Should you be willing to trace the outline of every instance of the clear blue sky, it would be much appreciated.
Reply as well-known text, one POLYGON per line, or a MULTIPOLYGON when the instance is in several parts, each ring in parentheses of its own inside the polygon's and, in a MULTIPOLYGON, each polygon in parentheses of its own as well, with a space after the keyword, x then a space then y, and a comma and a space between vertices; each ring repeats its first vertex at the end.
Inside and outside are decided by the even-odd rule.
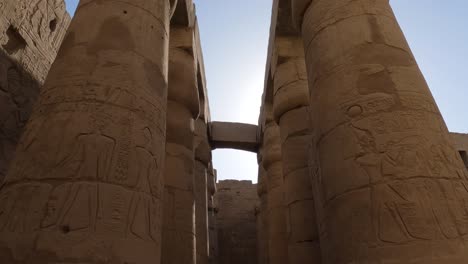
MULTIPOLYGON (((263 84, 271 10, 271 0, 195 0, 198 13, 212 115, 212 120, 257 123, 263 84)), ((468 133, 468 31, 466 27, 468 23, 468 1, 464 0, 437 1, 433 0, 390 0, 395 13, 450 130, 456 132, 468 133)), ((256 154, 227 150, 216 150, 214 156, 214 164, 218 171, 218 179, 248 179, 256 182, 257 174, 256 154)), ((73 13, 78 0, 66 0, 69 11, 73 13)))

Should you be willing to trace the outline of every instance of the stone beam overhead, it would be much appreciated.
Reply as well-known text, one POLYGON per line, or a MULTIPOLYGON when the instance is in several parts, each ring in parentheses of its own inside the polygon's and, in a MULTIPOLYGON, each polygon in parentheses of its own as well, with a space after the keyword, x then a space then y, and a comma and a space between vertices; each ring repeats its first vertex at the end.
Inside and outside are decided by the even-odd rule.
POLYGON ((248 151, 257 152, 258 148, 257 126, 255 125, 238 123, 218 122, 210 122, 210 138, 213 149, 222 148, 229 148, 248 151))
POLYGON ((468 151, 468 134, 460 133, 450 133, 453 140, 457 149, 461 150, 468 151))
POLYGON ((464 163, 467 169, 468 169, 468 134, 456 133, 451 133, 451 137, 454 142, 456 150, 458 151, 460 156, 464 163))

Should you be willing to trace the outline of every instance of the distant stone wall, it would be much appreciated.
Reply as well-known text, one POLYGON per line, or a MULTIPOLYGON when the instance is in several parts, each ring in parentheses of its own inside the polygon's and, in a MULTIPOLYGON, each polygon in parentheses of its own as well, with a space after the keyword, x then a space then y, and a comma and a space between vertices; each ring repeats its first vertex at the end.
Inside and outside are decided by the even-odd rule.
POLYGON ((71 19, 67 12, 63 0, 0 0, 0 182, 2 181, 14 152, 17 142, 25 124, 29 117, 34 103, 39 93, 40 89, 55 58, 71 19))
POLYGON ((468 134, 456 133, 451 133, 452 138, 459 153, 467 168, 468 170, 468 134))
POLYGON ((215 196, 218 211, 217 216, 218 235, 219 247, 219 264, 257 264, 257 251, 256 246, 257 242, 256 233, 256 220, 255 213, 258 203, 257 186, 250 181, 241 181, 228 180, 220 181, 217 186, 218 190, 215 196))

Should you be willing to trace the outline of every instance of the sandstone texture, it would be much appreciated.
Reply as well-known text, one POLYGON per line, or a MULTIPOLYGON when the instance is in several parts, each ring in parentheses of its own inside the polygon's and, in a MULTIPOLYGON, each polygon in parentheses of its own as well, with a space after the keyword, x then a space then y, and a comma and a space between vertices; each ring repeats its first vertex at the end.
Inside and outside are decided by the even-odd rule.
POLYGON ((167 94, 167 64, 169 32, 169 3, 165 1, 141 1, 131 4, 125 2, 81 0, 64 41, 42 89, 35 108, 19 142, 16 155, 0 192, 0 251, 2 262, 11 263, 159 263, 161 239, 162 169, 164 161, 167 94))
POLYGON ((167 264, 189 263, 208 264, 209 258, 209 242, 208 197, 211 197, 213 192, 209 187, 211 159, 211 148, 208 138, 208 124, 210 120, 202 55, 197 22, 193 2, 188 0, 177 2, 171 22, 169 62, 169 81, 166 152, 165 182, 162 243, 162 263, 167 264))
POLYGON ((255 214, 256 206, 258 202, 256 185, 249 181, 236 181, 228 180, 219 182, 217 188, 216 200, 218 208, 217 219, 217 224, 219 244, 219 258, 218 263, 229 264, 245 263, 246 264, 257 264, 257 256, 256 245, 257 241, 256 232, 256 221, 255 214))
POLYGON ((209 264, 215 264, 219 263, 219 247, 218 230, 217 215, 218 211, 217 206, 217 202, 215 196, 217 189, 217 171, 212 168, 209 168, 207 176, 208 178, 207 182, 208 190, 207 188, 208 206, 208 235, 209 233, 208 242, 208 253, 209 251, 208 260, 209 264))
POLYGON ((467 172, 458 154, 453 147, 447 128, 392 11, 389 1, 363 1, 319 0, 313 1, 293 0, 297 9, 295 20, 299 21, 304 45, 310 96, 310 120, 314 129, 309 163, 320 232, 320 245, 323 263, 415 263, 467 263, 468 254, 464 243, 468 225, 464 203, 468 193, 464 187, 467 183, 467 172))
POLYGON ((282 21, 286 15, 288 9, 284 2, 274 1, 273 8, 278 11, 271 19, 277 19, 276 27, 271 27, 272 41, 269 51, 272 57, 270 68, 268 74, 272 81, 273 118, 280 128, 281 157, 283 166, 284 192, 284 201, 286 208, 286 220, 288 244, 288 263, 321 263, 321 257, 312 187, 309 177, 308 154, 312 139, 312 132, 314 128, 309 126, 309 88, 302 40, 301 36, 289 28, 283 28, 286 24, 282 21))
POLYGON ((262 150, 259 155, 259 159, 266 174, 266 202, 267 206, 266 213, 268 220, 267 234, 268 240, 267 250, 269 263, 286 263, 288 259, 287 215, 287 207, 285 201, 285 189, 281 148, 280 128, 273 118, 272 104, 266 103, 263 110, 265 117, 265 125, 263 129, 262 143, 261 148, 262 150))
POLYGON ((213 149, 222 148, 226 148, 257 152, 259 145, 257 125, 237 123, 221 122, 212 122, 210 125, 210 138, 213 149))
POLYGON ((195 126, 196 145, 195 156, 195 186, 196 208, 196 234, 197 264, 208 264, 209 258, 209 249, 210 245, 209 238, 209 221, 208 217, 209 211, 209 207, 208 200, 211 199, 215 192, 215 184, 214 173, 211 161, 211 150, 208 139, 208 126, 202 118, 199 118, 195 126))
POLYGON ((39 94, 40 88, 43 84, 51 65, 55 59, 58 50, 70 22, 70 17, 66 11, 63 0, 50 1, 42 0, 1 0, 0 5, 0 183, 4 178, 25 125, 31 114, 33 105, 39 94))
POLYGON ((259 171, 257 188, 257 192, 259 199, 256 210, 257 230, 257 243, 256 247, 257 251, 257 264, 269 264, 268 237, 269 218, 268 215, 268 206, 267 185, 268 185, 266 172, 263 167, 261 154, 259 154, 259 171))
POLYGON ((455 147, 458 151, 460 156, 466 167, 468 170, 468 134, 455 133, 451 133, 451 136, 454 142, 455 146, 455 147))
POLYGON ((67 14, 63 0, 0 0, 0 193, 0 262, 11 264, 313 264, 417 264, 468 264, 468 135, 449 132, 387 0, 273 0, 270 34, 259 120, 257 125, 211 120, 207 83, 197 15, 193 0, 81 0, 73 20, 67 14), (213 159, 213 149, 228 148, 257 153, 258 182, 226 180, 219 182, 213 159))

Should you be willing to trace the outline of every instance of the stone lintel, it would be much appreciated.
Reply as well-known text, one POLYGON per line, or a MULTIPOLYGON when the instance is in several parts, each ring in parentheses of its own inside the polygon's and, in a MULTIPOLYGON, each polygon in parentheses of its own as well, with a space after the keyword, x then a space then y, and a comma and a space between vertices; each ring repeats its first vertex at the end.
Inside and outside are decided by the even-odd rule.
POLYGON ((222 148, 229 148, 233 149, 249 151, 253 152, 257 152, 259 143, 258 144, 257 129, 258 127, 255 125, 240 123, 220 122, 210 122, 210 136, 211 144, 213 149, 222 148))
POLYGON ((468 134, 458 133, 450 133, 452 139, 455 145, 456 150, 458 151, 464 163, 468 170, 468 134))

